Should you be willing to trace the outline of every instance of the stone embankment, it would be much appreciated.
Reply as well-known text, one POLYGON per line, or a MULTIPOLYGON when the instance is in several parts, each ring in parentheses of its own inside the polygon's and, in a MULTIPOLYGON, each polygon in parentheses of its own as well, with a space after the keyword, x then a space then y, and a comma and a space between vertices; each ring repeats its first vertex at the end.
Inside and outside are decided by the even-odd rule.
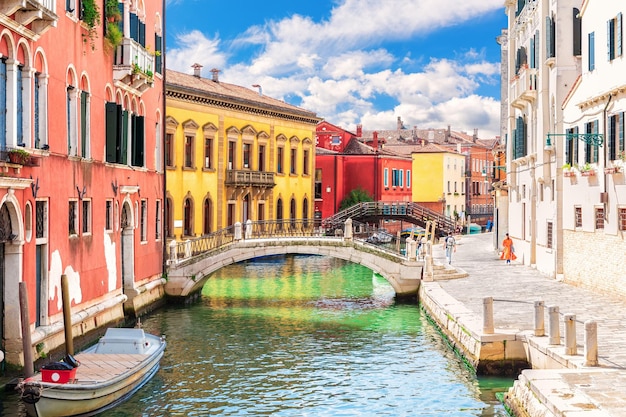
POLYGON ((570 285, 542 275, 533 268, 516 263, 509 265, 499 259, 494 247, 492 234, 461 236, 451 265, 457 272, 441 271, 445 259, 441 245, 433 247, 433 256, 436 264, 433 281, 424 280, 420 289, 420 304, 468 361, 473 364, 479 373, 517 373, 517 380, 504 399, 518 417, 537 417, 566 416, 573 417, 626 416, 626 300, 570 285))

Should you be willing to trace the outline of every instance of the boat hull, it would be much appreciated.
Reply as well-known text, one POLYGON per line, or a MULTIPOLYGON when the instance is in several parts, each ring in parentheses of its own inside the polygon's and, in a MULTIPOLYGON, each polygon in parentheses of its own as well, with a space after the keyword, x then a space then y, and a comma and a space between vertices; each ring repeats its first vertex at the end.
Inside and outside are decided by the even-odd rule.
POLYGON ((44 382, 39 378, 28 379, 22 383, 22 397, 29 415, 40 417, 60 417, 92 415, 96 414, 114 406, 125 400, 149 381, 159 369, 161 359, 164 353, 165 341, 150 335, 145 335, 159 340, 158 344, 152 352, 146 355, 132 354, 101 354, 86 352, 75 357, 80 363, 75 381, 63 384, 44 382), (97 381, 89 381, 90 374, 101 372, 103 376, 112 362, 119 371, 117 375, 97 381), (27 396, 31 393, 37 395, 27 396))

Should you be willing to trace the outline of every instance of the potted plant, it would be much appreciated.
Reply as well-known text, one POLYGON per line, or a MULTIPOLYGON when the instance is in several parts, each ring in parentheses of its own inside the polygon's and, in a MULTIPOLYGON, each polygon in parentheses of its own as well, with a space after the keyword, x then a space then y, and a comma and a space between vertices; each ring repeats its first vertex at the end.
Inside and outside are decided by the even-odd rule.
POLYGON ((596 168, 588 162, 587 161, 584 165, 579 168, 581 175, 586 176, 591 176, 595 175, 596 171, 596 168))
POLYGON ((576 174, 575 170, 569 163, 565 163, 562 168, 564 177, 574 177, 576 174))
POLYGON ((111 23, 117 22, 121 21, 122 17, 119 7, 119 3, 118 0, 106 0, 105 5, 105 12, 107 21, 111 23))
POLYGON ((121 45, 123 39, 123 35, 120 29, 118 24, 114 22, 108 22, 106 28, 106 39, 113 48, 117 48, 117 46, 121 45))
POLYGON ((27 164, 30 160, 30 153, 22 149, 11 149, 8 153, 8 157, 10 162, 13 163, 23 165, 27 164))

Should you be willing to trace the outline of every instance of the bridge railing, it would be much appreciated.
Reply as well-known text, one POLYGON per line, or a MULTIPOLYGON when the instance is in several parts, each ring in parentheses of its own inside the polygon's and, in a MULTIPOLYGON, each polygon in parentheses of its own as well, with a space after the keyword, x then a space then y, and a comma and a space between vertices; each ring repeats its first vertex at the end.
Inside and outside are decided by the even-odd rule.
MULTIPOLYGON (((286 220, 248 221, 244 224, 239 223, 209 234, 181 241, 171 241, 168 246, 169 250, 168 257, 170 264, 217 250, 236 241, 243 240, 302 237, 329 238, 343 237, 345 232, 345 224, 325 225, 312 219, 284 219, 286 220)), ((352 220, 352 235, 354 239, 364 241, 380 230, 374 226, 352 220)), ((392 244, 387 246, 377 245, 380 250, 396 253, 401 252, 395 236, 393 236, 392 244)))

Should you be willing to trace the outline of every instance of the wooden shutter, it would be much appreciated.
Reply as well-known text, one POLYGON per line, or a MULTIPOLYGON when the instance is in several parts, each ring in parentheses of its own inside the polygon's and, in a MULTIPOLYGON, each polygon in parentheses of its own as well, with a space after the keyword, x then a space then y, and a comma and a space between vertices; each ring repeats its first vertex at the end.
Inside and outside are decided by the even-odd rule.
POLYGON ((80 106, 81 110, 80 118, 81 146, 81 156, 86 158, 87 154, 87 111, 88 93, 85 91, 81 91, 81 102, 80 106))
POLYGON ((6 115, 7 109, 6 90, 7 84, 6 63, 6 59, 0 59, 0 146, 2 149, 6 148, 6 130, 6 115))
POLYGON ((106 141, 106 162, 113 163, 117 162, 117 149, 118 115, 118 107, 116 103, 112 102, 107 102, 105 106, 105 110, 106 118, 105 125, 106 133, 105 131, 106 141))
POLYGON ((119 151, 120 153, 118 157, 118 163, 124 164, 128 164, 128 148, 129 114, 127 110, 121 111, 121 117, 122 121, 121 126, 122 126, 120 140, 120 144, 119 151))
POLYGON ((133 130, 132 139, 132 165, 135 166, 140 167, 144 166, 144 151, 145 147, 144 128, 144 116, 134 116, 133 114, 132 121, 133 130))

